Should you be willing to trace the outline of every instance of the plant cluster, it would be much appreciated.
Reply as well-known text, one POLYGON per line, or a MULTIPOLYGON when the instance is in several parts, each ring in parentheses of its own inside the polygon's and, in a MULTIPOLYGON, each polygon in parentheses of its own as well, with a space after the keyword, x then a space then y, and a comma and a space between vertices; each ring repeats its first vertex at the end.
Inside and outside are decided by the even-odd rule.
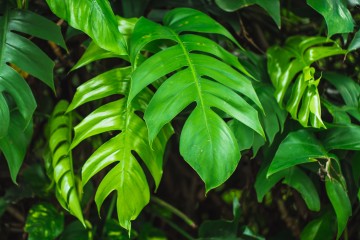
POLYGON ((154 0, 49 0, 43 1, 15 0, 0 0, 0 159, 2 164, 0 190, 0 229, 5 238, 42 239, 280 239, 360 239, 356 226, 359 222, 360 178, 360 108, 359 61, 360 35, 355 26, 360 19, 358 0, 284 0, 204 0, 200 1, 154 0), (213 220, 225 217, 232 220, 213 220))

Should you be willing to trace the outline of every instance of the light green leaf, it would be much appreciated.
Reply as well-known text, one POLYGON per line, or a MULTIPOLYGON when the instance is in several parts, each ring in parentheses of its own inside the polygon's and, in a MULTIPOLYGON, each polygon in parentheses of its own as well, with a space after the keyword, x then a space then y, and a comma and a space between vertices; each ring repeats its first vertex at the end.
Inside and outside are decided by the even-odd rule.
POLYGON ((118 131, 122 131, 100 146, 86 161, 82 169, 82 184, 84 185, 97 173, 112 164, 112 167, 102 180, 96 192, 95 199, 99 212, 104 200, 108 197, 111 192, 116 191, 118 219, 121 226, 125 228, 130 232, 131 226, 131 221, 135 219, 150 199, 150 191, 148 182, 143 169, 135 157, 139 156, 142 159, 151 174, 157 188, 160 182, 162 175, 162 159, 167 141, 173 132, 170 126, 166 125, 154 141, 152 148, 149 145, 147 128, 144 121, 134 111, 144 111, 152 95, 150 90, 146 89, 139 94, 130 107, 126 105, 130 79, 131 69, 129 66, 124 68, 117 68, 99 75, 79 86, 72 102, 68 109, 70 111, 88 102, 115 95, 125 96, 117 100, 115 100, 99 107, 82 120, 75 128, 75 135, 71 147, 74 148, 81 142, 97 134, 120 130, 118 131), (118 184, 113 184, 115 178, 118 184), (135 151, 137 156, 133 156, 135 151))
POLYGON ((229 31, 220 24, 213 19, 207 15, 201 12, 194 9, 188 8, 177 8, 168 12, 163 19, 163 23, 174 31, 179 34, 185 32, 211 33, 225 36, 238 46, 241 49, 243 49, 229 31))
POLYGON ((321 118, 321 107, 320 96, 317 87, 321 79, 315 79, 315 68, 311 67, 312 63, 323 58, 340 54, 345 54, 346 50, 341 49, 335 42, 327 38, 321 37, 312 37, 296 36, 287 39, 284 47, 274 46, 267 51, 268 63, 268 73, 275 89, 275 97, 280 106, 285 108, 291 114, 292 118, 298 120, 305 128, 309 125, 316 128, 326 128, 321 118), (290 97, 285 98, 286 95, 290 97))
POLYGON ((138 21, 130 41, 132 48, 131 52, 138 56, 144 46, 152 41, 160 39, 169 39, 175 41, 176 45, 167 48, 153 55, 136 68, 132 75, 132 82, 129 95, 128 104, 142 89, 168 74, 173 73, 157 90, 145 112, 144 117, 149 130, 149 139, 151 143, 160 130, 190 104, 196 102, 195 109, 187 120, 181 135, 180 148, 181 153, 185 159, 199 174, 205 183, 207 191, 222 184, 234 171, 240 158, 239 151, 233 134, 223 120, 211 108, 216 108, 224 112, 260 134, 264 136, 259 120, 257 110, 243 99, 243 95, 247 96, 262 110, 261 104, 249 79, 238 71, 245 72, 240 64, 220 47, 212 49, 215 43, 202 37, 187 33, 179 35, 182 31, 191 32, 218 33, 227 36, 227 32, 217 23, 212 20, 207 22, 202 29, 198 22, 187 26, 187 21, 193 22, 192 18, 198 19, 201 23, 210 17, 198 11, 186 9, 178 9, 172 11, 165 17, 164 22, 169 26, 163 27, 143 18, 138 21), (227 168, 219 168, 221 162, 227 168), (204 164, 210 167, 203 168, 204 164), (168 59, 173 59, 169 63, 168 59))
POLYGON ((233 133, 235 138, 236 138, 238 144, 239 150, 240 151, 247 149, 249 149, 252 147, 254 140, 254 131, 240 122, 236 120, 232 120, 228 122, 228 125, 230 129, 233 133))
POLYGON ((121 56, 111 52, 110 52, 101 48, 93 41, 89 44, 89 45, 84 53, 78 62, 72 67, 72 71, 80 68, 88 64, 97 60, 109 58, 116 58, 121 56))
POLYGON ((307 0, 307 4, 323 16, 326 22, 328 29, 328 36, 330 37, 335 34, 340 33, 348 33, 353 31, 354 25, 354 21, 350 12, 347 8, 345 3, 341 0, 324 0, 320 1, 316 0, 307 0))
POLYGON ((215 0, 215 3, 222 9, 226 11, 231 12, 237 11, 237 10, 251 5, 256 4, 263 8, 273 19, 279 28, 281 27, 280 5, 280 1, 278 0, 268 1, 270 0, 215 0))
POLYGON ((329 239, 333 239, 336 233, 336 220, 332 211, 327 211, 324 213, 319 217, 315 219, 308 223, 301 233, 300 239, 303 240, 318 240, 329 239))
POLYGON ((120 55, 126 55, 127 53, 124 39, 118 28, 118 23, 109 3, 107 0, 80 0, 76 1, 68 0, 46 0, 52 12, 69 23, 72 27, 80 30, 88 34, 95 43, 100 47, 104 49, 120 55))
POLYGON ((333 178, 326 177, 325 183, 326 189, 327 194, 334 209, 337 217, 338 226, 337 237, 336 239, 339 239, 343 232, 347 224, 349 218, 352 214, 352 210, 350 201, 347 192, 342 183, 341 183, 337 180, 333 178))
POLYGON ((48 203, 42 203, 34 206, 29 211, 25 226, 25 231, 29 233, 28 240, 36 240, 40 239, 45 240, 52 240, 59 236, 63 230, 64 226, 64 218, 63 214, 58 212, 56 208, 52 205, 48 203))
POLYGON ((56 185, 57 196, 63 207, 80 220, 85 227, 85 222, 82 214, 82 210, 80 204, 80 194, 77 189, 73 167, 72 155, 70 151, 72 120, 70 114, 65 114, 68 104, 65 100, 61 100, 55 107, 50 120, 50 131, 49 146, 52 157, 53 177, 55 181, 56 185))
POLYGON ((324 145, 327 150, 341 149, 348 150, 360 150, 360 126, 356 125, 338 125, 340 126, 335 126, 322 133, 321 132, 321 137, 323 145, 324 145))
POLYGON ((317 158, 327 158, 328 156, 326 150, 312 134, 306 130, 301 130, 289 133, 287 137, 282 141, 277 150, 269 168, 267 175, 268 177, 275 173, 288 168, 299 164, 315 162, 317 158))
POLYGON ((283 183, 288 185, 296 190, 300 193, 306 204, 310 211, 319 211, 320 209, 320 199, 317 191, 313 183, 309 177, 301 170, 298 168, 294 168, 289 171, 289 172, 285 177, 283 181, 283 183))

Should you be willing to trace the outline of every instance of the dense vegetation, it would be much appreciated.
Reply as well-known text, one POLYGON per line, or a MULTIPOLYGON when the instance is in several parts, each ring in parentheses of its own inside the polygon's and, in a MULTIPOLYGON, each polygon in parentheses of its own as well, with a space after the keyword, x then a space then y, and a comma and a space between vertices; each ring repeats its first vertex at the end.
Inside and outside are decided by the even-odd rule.
POLYGON ((283 0, 160 0, 45 0, 0 0, 0 231, 0 239, 310 239, 359 239, 360 208, 360 112, 359 59, 360 36, 357 25, 360 20, 359 0, 283 0))

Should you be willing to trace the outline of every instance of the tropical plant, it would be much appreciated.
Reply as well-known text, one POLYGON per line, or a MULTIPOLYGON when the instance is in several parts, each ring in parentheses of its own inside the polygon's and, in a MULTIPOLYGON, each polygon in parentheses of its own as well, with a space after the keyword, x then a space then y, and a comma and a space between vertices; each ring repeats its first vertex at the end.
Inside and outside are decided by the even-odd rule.
POLYGON ((144 0, 128 1, 48 0, 44 2, 0 1, 0 90, 0 150, 8 163, 11 178, 14 183, 24 159, 28 162, 19 176, 20 188, 6 186, 0 201, 0 212, 4 217, 13 216, 24 223, 25 219, 10 203, 20 205, 32 196, 39 200, 27 207, 25 230, 30 239, 137 239, 161 238, 212 239, 239 238, 254 239, 290 237, 305 239, 349 239, 360 237, 354 230, 359 218, 357 211, 360 199, 359 180, 360 93, 358 60, 359 34, 353 31, 359 16, 354 6, 360 5, 359 1, 272 1, 261 0, 247 1, 216 0, 202 1, 155 1, 144 0), (217 206, 215 217, 220 218, 224 210, 233 221, 210 220, 212 215, 207 211, 195 214, 202 207, 197 207, 204 197, 217 206), (171 201, 173 195, 178 208, 187 203, 180 201, 182 188, 191 207, 185 214, 163 200, 171 201), (37 94, 37 88, 28 73, 44 82, 50 89, 37 94), (53 81, 54 62, 47 55, 52 51, 57 58, 56 76, 62 81, 53 81), (45 46, 47 42, 35 40, 32 36, 49 41, 50 50, 41 51, 37 46, 45 46), (70 223, 59 206, 78 219, 70 223), (40 98, 39 117, 35 115, 36 97, 40 98), (58 25, 64 30, 68 46, 67 50, 58 25), (54 13, 60 20, 57 25, 48 19, 54 19, 54 13), (285 222, 286 228, 278 230, 279 222, 285 222), (101 216, 106 216, 104 221, 99 220, 95 210, 101 216), (52 99, 46 107, 45 98, 52 99))

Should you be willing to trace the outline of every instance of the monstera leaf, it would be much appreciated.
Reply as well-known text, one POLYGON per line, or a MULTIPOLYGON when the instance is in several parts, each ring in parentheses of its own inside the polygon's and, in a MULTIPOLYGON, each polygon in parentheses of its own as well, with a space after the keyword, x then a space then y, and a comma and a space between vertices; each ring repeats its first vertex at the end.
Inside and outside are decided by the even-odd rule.
MULTIPOLYGON (((120 95, 124 97, 105 104, 97 108, 78 124, 75 128, 75 135, 71 146, 72 150, 82 141, 97 134, 116 131, 121 131, 102 145, 87 159, 82 169, 82 180, 84 185, 97 173, 104 169, 109 169, 98 188, 94 198, 99 210, 104 201, 112 191, 117 191, 117 209, 120 225, 130 231, 131 227, 131 220, 135 219, 145 205, 149 202, 150 196, 149 185, 143 169, 137 159, 140 157, 153 177, 156 187, 158 187, 162 174, 162 164, 165 147, 168 139, 173 132, 169 124, 165 126, 154 140, 152 146, 149 145, 148 132, 145 122, 136 112, 143 112, 151 98, 153 94, 151 90, 145 88, 131 105, 127 105, 127 100, 132 70, 130 66, 123 68, 116 68, 97 76, 78 87, 68 111, 72 110, 88 102, 105 98, 114 95, 120 95), (108 168, 109 164, 113 167, 108 168)), ((81 61, 87 61, 86 57, 81 61)), ((83 62, 77 65, 82 66, 83 62)))
POLYGON ((130 40, 130 58, 135 71, 131 74, 132 81, 128 101, 129 106, 133 100, 146 86, 155 82, 162 77, 171 75, 157 90, 145 111, 144 118, 149 130, 149 138, 151 145, 161 129, 189 105, 196 103, 182 130, 180 140, 180 153, 184 158, 196 171, 206 184, 206 192, 220 185, 233 173, 240 159, 238 144, 234 135, 226 123, 218 114, 215 109, 226 113, 263 136, 265 135, 260 124, 257 110, 246 101, 244 97, 249 98, 262 109, 261 104, 252 85, 251 81, 247 78, 248 74, 234 56, 210 39, 194 33, 212 33, 221 35, 235 41, 228 31, 208 16, 198 11, 191 9, 180 8, 170 11, 164 18, 164 26, 155 23, 143 18, 139 19, 130 40), (142 49, 148 44, 160 39, 171 40, 173 44, 140 63, 142 49))
POLYGON ((89 35, 97 45, 104 49, 115 53, 119 55, 123 55, 126 54, 125 40, 118 28, 118 22, 114 14, 108 1, 106 0, 80 0, 76 1, 66 0, 46 0, 53 13, 65 20, 73 27, 82 31, 89 35))
POLYGON ((10 65, 11 64, 29 73, 40 80, 53 89, 54 89, 53 78, 53 69, 54 65, 53 61, 32 42, 24 36, 30 35, 54 42, 65 48, 65 44, 58 26, 49 20, 29 11, 15 9, 11 9, 5 5, 5 9, 2 10, 3 15, 0 15, 0 117, 1 121, 0 128, 0 149, 3 153, 8 163, 12 180, 15 182, 17 174, 24 158, 27 147, 32 135, 32 118, 36 105, 35 100, 30 88, 25 81, 10 65), (21 141, 13 141, 15 131, 20 137, 21 141))
POLYGON ((347 53, 334 42, 328 38, 320 37, 312 37, 296 36, 288 39, 283 47, 276 46, 272 47, 267 51, 268 63, 268 72, 275 89, 275 98, 281 106, 284 106, 294 119, 298 120, 304 127, 311 126, 317 128, 325 127, 321 117, 321 105, 319 93, 317 87, 321 78, 315 80, 315 68, 311 67, 311 64, 320 59, 330 56, 347 53), (286 98, 286 93, 289 93, 290 98, 286 98))
POLYGON ((82 214, 82 210, 80 206, 79 193, 77 190, 73 167, 72 155, 70 149, 72 125, 72 121, 71 114, 65 114, 68 104, 64 99, 56 105, 49 123, 50 127, 50 131, 49 146, 52 158, 53 178, 56 184, 56 195, 62 206, 75 216, 85 225, 84 219, 82 214))

